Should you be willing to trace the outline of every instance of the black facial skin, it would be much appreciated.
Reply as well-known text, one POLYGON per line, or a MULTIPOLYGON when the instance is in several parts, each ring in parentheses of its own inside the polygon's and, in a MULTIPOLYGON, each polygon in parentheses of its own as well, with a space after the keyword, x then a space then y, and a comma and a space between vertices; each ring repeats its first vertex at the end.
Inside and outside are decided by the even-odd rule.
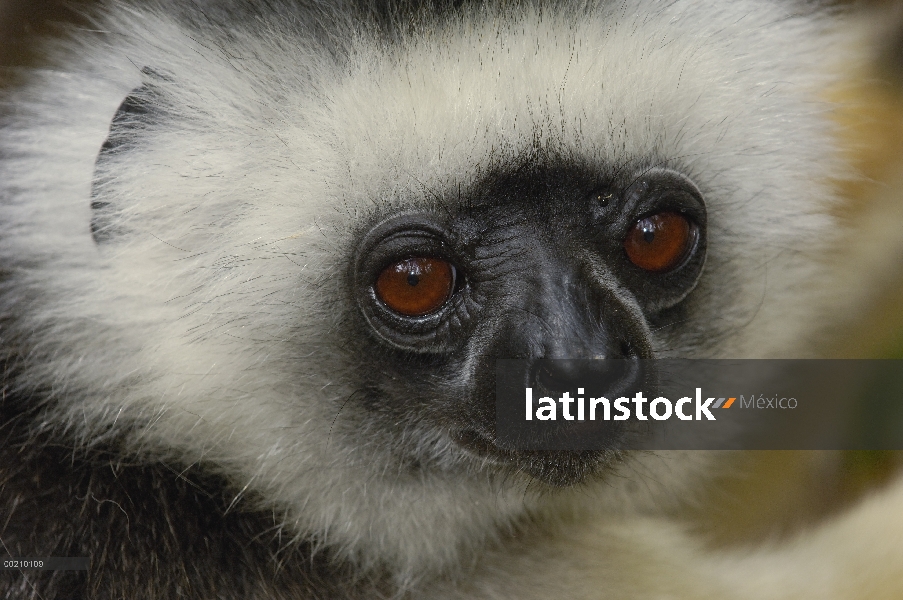
POLYGON ((612 451, 562 452, 511 451, 495 444, 495 360, 501 358, 527 359, 523 385, 550 392, 569 390, 584 377, 605 377, 606 361, 594 361, 596 373, 584 373, 563 362, 542 362, 546 358, 651 359, 650 324, 661 312, 676 306, 693 290, 704 265, 706 244, 706 213, 701 194, 687 178, 671 170, 651 169, 601 182, 589 169, 569 167, 527 167, 488 177, 463 198, 450 200, 443 211, 400 214, 382 219, 365 234, 354 259, 353 290, 368 339, 359 341, 362 364, 368 364, 365 405, 370 410, 402 422, 443 428, 466 450, 554 485, 571 485, 583 480, 611 460, 623 431, 608 423, 612 451), (373 283, 385 267, 413 257, 439 258, 455 265, 455 289, 446 303, 431 314, 412 318, 396 313, 380 300, 373 283), (627 233, 640 219, 663 212, 675 212, 691 222, 691 246, 679 263, 668 272, 647 272, 630 262, 623 245, 627 233))

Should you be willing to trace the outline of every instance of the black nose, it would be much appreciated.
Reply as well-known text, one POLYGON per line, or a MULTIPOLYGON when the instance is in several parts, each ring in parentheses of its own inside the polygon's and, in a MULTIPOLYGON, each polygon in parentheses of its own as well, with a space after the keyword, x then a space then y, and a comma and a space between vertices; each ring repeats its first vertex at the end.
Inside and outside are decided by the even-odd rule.
POLYGON ((531 384, 540 392, 547 392, 551 395, 558 395, 566 391, 574 392, 578 387, 611 396, 622 395, 639 384, 644 378, 642 371, 643 365, 639 360, 609 359, 537 359, 532 366, 529 378, 531 384))

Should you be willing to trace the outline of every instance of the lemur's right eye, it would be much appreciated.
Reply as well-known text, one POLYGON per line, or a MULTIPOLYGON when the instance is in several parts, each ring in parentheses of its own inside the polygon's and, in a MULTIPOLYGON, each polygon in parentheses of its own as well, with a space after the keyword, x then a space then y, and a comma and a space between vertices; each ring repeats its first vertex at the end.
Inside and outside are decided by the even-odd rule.
POLYGON ((427 315, 440 309, 450 297, 455 285, 456 270, 450 262, 437 258, 416 257, 404 260, 386 267, 378 276, 374 286, 377 298, 391 310, 398 314, 408 317, 417 317, 427 315))
POLYGON ((667 272, 681 265, 694 246, 696 235, 695 225, 686 217, 676 212, 666 211, 638 220, 624 240, 624 246, 628 259, 635 265, 644 270, 655 273, 667 272))

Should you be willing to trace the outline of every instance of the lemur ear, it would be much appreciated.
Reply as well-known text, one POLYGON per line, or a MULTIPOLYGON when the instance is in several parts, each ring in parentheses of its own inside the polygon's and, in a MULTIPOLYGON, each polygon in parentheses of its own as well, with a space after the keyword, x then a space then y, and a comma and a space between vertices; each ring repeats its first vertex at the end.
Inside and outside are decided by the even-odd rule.
POLYGON ((162 93, 158 84, 167 79, 150 68, 145 67, 141 71, 147 82, 131 91, 117 109, 112 119, 108 136, 101 147, 95 163, 95 169, 91 197, 91 207, 92 211, 91 228, 92 235, 96 243, 103 243, 115 237, 115 214, 122 209, 105 199, 105 187, 113 180, 112 169, 105 168, 118 157, 139 145, 144 132, 160 120, 162 111, 161 99, 162 93))

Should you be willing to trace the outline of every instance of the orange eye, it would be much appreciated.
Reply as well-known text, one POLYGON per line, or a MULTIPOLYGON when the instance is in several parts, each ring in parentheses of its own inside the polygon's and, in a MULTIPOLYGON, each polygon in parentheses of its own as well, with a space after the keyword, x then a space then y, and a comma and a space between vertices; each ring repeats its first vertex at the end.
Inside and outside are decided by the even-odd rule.
POLYGON ((410 317, 422 316, 438 310, 450 296, 453 290, 455 273, 453 266, 446 261, 435 258, 412 258, 391 265, 381 272, 375 284, 375 290, 378 297, 387 307, 399 314, 410 317))
POLYGON ((665 272, 679 265, 690 249, 693 239, 691 222, 682 215, 672 212, 664 212, 639 220, 628 233, 624 241, 624 247, 628 257, 633 264, 647 271, 654 272, 665 272))

